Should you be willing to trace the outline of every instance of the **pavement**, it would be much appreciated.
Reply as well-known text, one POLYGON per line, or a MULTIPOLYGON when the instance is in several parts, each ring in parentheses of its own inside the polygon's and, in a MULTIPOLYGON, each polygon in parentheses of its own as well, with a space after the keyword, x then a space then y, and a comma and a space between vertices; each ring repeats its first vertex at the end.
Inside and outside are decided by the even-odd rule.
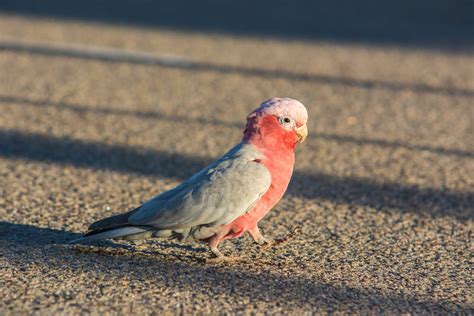
POLYGON ((240 313, 244 314, 377 313, 474 313, 472 270, 474 203, 474 57, 469 51, 359 42, 272 38, 189 31, 9 15, 0 15, 0 311, 2 315, 37 314, 201 314, 240 313), (239 255, 240 261, 213 265, 202 261, 211 255, 203 244, 153 240, 142 242, 107 242, 87 246, 67 245, 95 220, 133 208, 150 197, 171 188, 219 156, 240 140, 247 113, 271 96, 290 96, 303 102, 310 112, 308 141, 298 147, 296 169, 286 196, 260 224, 266 237, 283 238, 296 228, 300 228, 285 244, 265 250, 246 237, 224 243, 221 250, 228 255, 239 255))

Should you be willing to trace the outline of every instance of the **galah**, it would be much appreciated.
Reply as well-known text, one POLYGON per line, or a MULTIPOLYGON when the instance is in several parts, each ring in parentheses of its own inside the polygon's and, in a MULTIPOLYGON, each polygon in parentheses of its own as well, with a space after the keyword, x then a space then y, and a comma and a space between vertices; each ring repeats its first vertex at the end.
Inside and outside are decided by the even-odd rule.
POLYGON ((207 242, 216 259, 227 259, 217 247, 225 239, 241 237, 247 231, 258 244, 268 243, 259 230, 258 223, 282 197, 286 190, 293 172, 295 158, 294 150, 297 143, 303 142, 307 135, 307 111, 304 105, 298 101, 290 98, 273 98, 264 102, 247 116, 247 121, 242 140, 223 156, 176 187, 154 197, 131 211, 100 220, 90 225, 88 233, 73 242, 80 242, 119 238, 127 240, 134 240, 150 238, 171 238, 181 240, 195 240, 207 242))

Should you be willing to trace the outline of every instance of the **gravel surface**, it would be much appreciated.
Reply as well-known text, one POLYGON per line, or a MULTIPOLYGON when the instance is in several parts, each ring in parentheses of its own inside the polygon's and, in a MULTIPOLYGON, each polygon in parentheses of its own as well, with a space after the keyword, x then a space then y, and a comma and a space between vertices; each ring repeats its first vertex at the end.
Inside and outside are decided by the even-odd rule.
POLYGON ((35 19, 0 15, 0 298, 0 314, 134 314, 243 312, 270 313, 336 312, 343 313, 474 313, 472 270, 474 203, 474 143, 473 139, 474 59, 471 53, 416 48, 240 37, 35 19), (297 166, 287 195, 261 223, 265 236, 282 239, 296 227, 300 230, 282 246, 262 250, 247 237, 223 243, 222 252, 241 256, 240 262, 208 265, 202 260, 210 255, 205 245, 153 240, 144 242, 106 242, 91 246, 66 245, 99 218, 127 210, 158 193, 169 189, 226 151, 240 139, 245 115, 263 100, 273 96, 289 96, 303 101, 310 115, 308 140, 297 149, 297 166), (109 50, 98 54, 96 50, 80 52, 86 46, 109 50))

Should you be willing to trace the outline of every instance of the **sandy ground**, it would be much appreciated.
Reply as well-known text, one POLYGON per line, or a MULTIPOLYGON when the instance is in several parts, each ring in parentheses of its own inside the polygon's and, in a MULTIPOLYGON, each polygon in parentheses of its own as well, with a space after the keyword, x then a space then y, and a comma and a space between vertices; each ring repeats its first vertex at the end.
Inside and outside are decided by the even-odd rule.
POLYGON ((474 312, 472 271, 474 200, 474 145, 473 141, 474 59, 469 53, 338 43, 273 40, 67 22, 1 16, 0 25, 0 314, 33 314, 126 313, 147 314, 170 313, 269 312, 300 314, 304 312, 379 313, 431 313, 474 312), (160 192, 173 187, 239 141, 246 113, 270 96, 292 96, 306 104, 310 115, 308 141, 298 148, 296 170, 286 197, 261 223, 265 236, 283 238, 296 226, 302 230, 282 246, 262 250, 247 237, 224 243, 223 252, 242 257, 239 262, 213 265, 201 261, 210 255, 204 245, 154 241, 136 243, 110 242, 92 246, 72 246, 65 244, 79 235, 94 220, 129 209, 160 192), (154 65, 142 58, 109 62, 106 57, 81 56, 79 45, 103 47, 157 55, 154 65), (169 65, 169 56, 182 57, 187 61, 169 65), (23 48, 10 45, 20 40, 23 48))

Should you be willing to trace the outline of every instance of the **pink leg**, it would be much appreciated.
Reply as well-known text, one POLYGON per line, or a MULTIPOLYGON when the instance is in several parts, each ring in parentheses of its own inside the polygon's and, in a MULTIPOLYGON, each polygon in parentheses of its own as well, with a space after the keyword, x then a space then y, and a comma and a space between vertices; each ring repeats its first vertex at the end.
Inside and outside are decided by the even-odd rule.
POLYGON ((249 229, 248 230, 249 233, 254 240, 256 242, 261 245, 266 244, 270 244, 271 242, 262 235, 257 225, 255 223, 255 226, 249 229))
POLYGON ((216 235, 212 237, 209 241, 209 246, 211 251, 215 256, 216 257, 212 258, 205 260, 210 263, 227 262, 235 261, 239 259, 238 257, 229 257, 224 255, 218 248, 218 246, 223 239, 224 239, 225 235, 217 235, 216 233, 216 235))
POLYGON ((209 246, 211 251, 216 257, 217 258, 221 258, 225 257, 222 253, 218 248, 218 246, 222 240, 223 238, 223 236, 222 235, 218 235, 216 234, 211 238, 209 242, 209 246))

